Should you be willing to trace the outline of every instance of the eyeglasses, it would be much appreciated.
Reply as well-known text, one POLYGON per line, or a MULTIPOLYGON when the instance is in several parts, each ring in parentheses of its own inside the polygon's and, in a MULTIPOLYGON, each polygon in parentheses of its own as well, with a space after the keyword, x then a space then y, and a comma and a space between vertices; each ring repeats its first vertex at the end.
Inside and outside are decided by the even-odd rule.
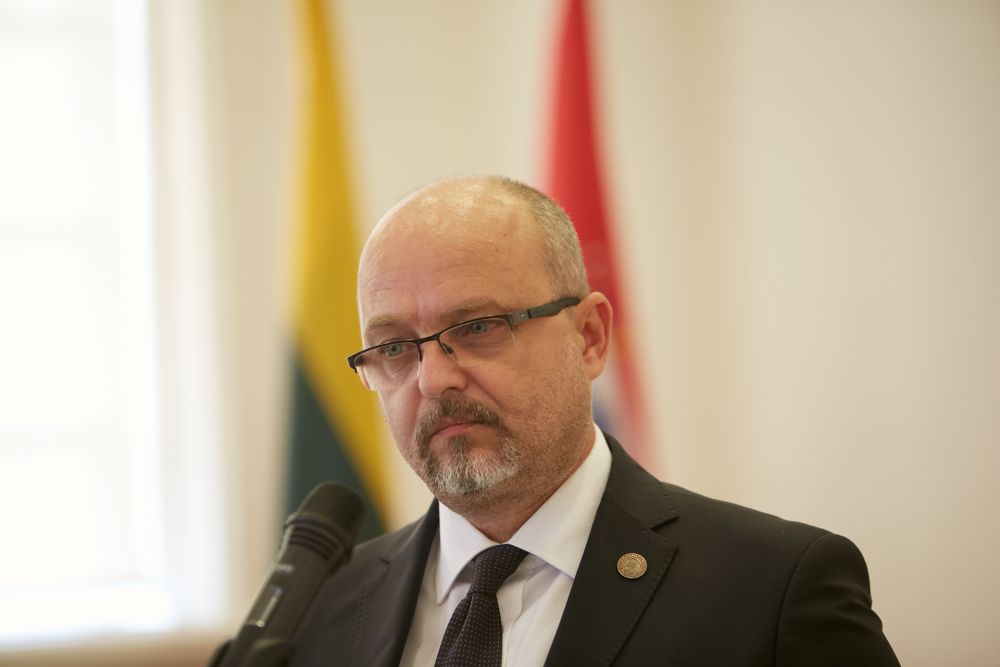
POLYGON ((565 308, 579 304, 582 299, 575 297, 565 297, 542 305, 509 313, 475 318, 457 323, 429 336, 415 339, 395 340, 365 349, 348 357, 347 361, 351 369, 355 371, 366 388, 377 391, 395 386, 413 377, 422 360, 422 344, 434 340, 448 356, 465 366, 473 365, 479 361, 495 358, 514 344, 513 328, 529 320, 554 316, 565 308))

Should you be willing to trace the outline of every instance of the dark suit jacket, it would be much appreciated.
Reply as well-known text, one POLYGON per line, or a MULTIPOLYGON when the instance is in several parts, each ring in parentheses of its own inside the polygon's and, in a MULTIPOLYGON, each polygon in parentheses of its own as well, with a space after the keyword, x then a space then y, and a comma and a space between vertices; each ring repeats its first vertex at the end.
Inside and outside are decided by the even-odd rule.
MULTIPOLYGON (((614 439, 607 437, 612 453, 611 471, 578 572, 546 663, 550 666, 628 665, 721 666, 739 665, 832 666, 899 665, 871 606, 867 568, 858 549, 847 539, 822 530, 708 498, 656 480, 631 459, 614 439), (648 572, 636 579, 624 579, 615 568, 620 555, 636 551, 648 561, 648 572)), ((439 524, 436 502, 420 521, 356 547, 350 562, 324 585, 297 635, 294 667, 348 665, 363 667, 399 664, 430 548, 439 524)))

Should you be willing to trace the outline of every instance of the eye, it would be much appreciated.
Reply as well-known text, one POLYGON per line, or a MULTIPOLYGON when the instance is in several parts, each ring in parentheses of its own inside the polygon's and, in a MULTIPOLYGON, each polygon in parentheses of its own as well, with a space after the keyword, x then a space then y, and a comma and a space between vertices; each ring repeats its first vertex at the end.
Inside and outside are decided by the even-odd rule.
POLYGON ((405 350, 405 345, 402 343, 397 343, 387 343, 379 348, 379 352, 386 357, 394 357, 402 354, 405 350))
POLYGON ((465 326, 463 333, 467 335, 480 335, 488 333, 499 324, 497 320, 481 320, 479 321, 471 322, 465 326))

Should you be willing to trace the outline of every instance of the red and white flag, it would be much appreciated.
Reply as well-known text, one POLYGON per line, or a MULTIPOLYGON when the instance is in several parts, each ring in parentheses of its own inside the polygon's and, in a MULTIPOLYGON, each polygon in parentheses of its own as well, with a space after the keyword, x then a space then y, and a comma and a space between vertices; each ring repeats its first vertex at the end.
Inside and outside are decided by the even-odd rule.
POLYGON ((550 141, 545 190, 568 212, 576 227, 581 243, 592 289, 605 293, 614 308, 614 324, 610 359, 604 374, 594 385, 594 408, 596 421, 603 429, 616 436, 635 458, 646 464, 650 463, 645 411, 633 348, 631 344, 629 310, 626 296, 622 293, 612 224, 602 186, 599 144, 593 108, 586 9, 583 0, 568 0, 559 34, 550 133, 550 141))

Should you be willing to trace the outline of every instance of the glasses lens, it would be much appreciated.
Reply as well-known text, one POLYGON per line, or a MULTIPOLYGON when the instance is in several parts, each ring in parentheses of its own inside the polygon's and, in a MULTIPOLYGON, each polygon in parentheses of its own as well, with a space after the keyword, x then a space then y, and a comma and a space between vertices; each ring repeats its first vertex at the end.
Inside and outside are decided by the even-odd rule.
POLYGON ((413 342, 392 342, 378 347, 367 352, 356 360, 359 375, 364 385, 369 389, 374 390, 399 383, 408 378, 415 370, 419 363, 418 347, 413 342))
POLYGON ((514 341, 513 332, 505 318, 487 318, 464 323, 448 329, 441 334, 441 340, 451 351, 452 356, 460 363, 466 363, 494 357, 512 345, 514 341))

